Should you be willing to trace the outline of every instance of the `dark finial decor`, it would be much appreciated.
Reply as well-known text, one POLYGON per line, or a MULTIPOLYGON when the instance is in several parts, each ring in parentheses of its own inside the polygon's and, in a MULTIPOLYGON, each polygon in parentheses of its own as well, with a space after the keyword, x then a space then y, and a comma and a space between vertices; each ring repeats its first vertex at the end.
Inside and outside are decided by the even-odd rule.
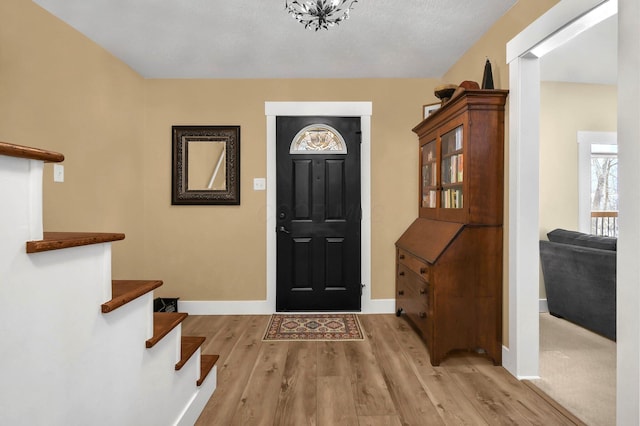
POLYGON ((484 89, 494 89, 494 85, 491 64, 488 58, 485 64, 483 78, 481 88, 484 89))

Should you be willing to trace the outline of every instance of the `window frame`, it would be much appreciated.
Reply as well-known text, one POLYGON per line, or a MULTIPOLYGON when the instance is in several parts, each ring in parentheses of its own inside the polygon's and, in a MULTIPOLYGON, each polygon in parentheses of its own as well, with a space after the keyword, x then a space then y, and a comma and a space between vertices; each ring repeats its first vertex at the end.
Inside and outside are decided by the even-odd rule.
POLYGON ((617 145, 617 132, 579 131, 577 135, 578 151, 578 226, 580 232, 591 233, 591 157, 592 145, 617 145))

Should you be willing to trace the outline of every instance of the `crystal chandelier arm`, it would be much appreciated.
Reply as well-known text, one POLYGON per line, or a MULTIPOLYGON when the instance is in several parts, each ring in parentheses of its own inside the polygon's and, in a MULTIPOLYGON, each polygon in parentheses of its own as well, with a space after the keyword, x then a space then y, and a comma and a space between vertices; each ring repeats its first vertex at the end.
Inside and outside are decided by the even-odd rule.
POLYGON ((358 0, 295 0, 291 1, 285 0, 285 8, 291 15, 308 29, 327 29, 349 18, 349 11, 353 8, 353 4, 358 2, 358 0))

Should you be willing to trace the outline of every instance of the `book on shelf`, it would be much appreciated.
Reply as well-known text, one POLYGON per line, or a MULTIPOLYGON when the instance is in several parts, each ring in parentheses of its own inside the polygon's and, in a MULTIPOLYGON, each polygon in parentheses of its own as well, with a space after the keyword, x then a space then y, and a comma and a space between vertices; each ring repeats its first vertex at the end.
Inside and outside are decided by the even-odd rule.
POLYGON ((457 161, 457 156, 455 155, 451 157, 450 178, 451 183, 456 183, 457 181, 457 170, 458 166, 457 161))
POLYGON ((462 189, 455 189, 449 188, 442 191, 442 206, 445 208, 463 208, 463 193, 462 189))
POLYGON ((458 183, 463 181, 463 167, 464 169, 463 160, 463 154, 458 154, 446 158, 442 160, 443 174, 443 183, 458 183))
POLYGON ((455 150, 461 150, 462 148, 462 126, 460 126, 455 129, 455 150))

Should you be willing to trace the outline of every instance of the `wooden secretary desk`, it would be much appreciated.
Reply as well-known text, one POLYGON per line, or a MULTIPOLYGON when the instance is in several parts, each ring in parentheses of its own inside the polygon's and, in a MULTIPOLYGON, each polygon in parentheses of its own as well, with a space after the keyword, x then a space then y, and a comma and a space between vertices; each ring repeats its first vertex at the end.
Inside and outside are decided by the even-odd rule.
POLYGON ((467 90, 430 115, 413 129, 419 140, 419 216, 396 242, 396 315, 405 315, 421 335, 427 346, 432 364, 437 366, 450 351, 459 349, 483 352, 498 366, 502 360, 502 307, 504 148, 504 110, 508 90, 467 90))

